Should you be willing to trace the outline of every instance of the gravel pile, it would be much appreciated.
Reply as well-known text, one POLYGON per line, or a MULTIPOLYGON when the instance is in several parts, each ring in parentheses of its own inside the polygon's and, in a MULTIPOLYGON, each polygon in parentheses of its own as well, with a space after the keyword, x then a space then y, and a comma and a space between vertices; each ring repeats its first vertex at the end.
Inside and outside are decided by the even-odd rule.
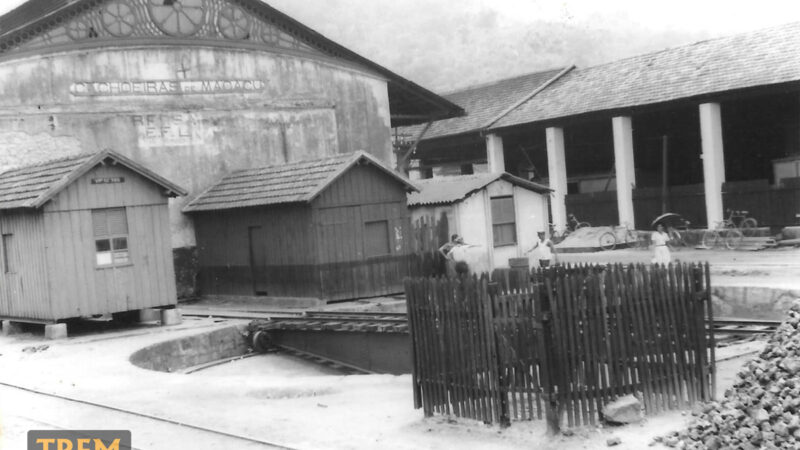
POLYGON ((659 440, 670 447, 686 449, 800 449, 800 301, 795 301, 788 314, 788 318, 771 337, 766 347, 756 360, 749 361, 738 374, 733 388, 727 391, 723 400, 699 405, 692 411, 696 418, 687 430, 673 433, 659 440))

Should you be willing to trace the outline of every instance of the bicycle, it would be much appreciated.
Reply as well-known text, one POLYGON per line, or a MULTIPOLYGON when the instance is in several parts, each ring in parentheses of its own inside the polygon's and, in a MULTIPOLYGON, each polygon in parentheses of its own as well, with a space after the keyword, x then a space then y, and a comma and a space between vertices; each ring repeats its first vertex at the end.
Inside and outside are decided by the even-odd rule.
POLYGON ((647 246, 646 240, 642 234, 626 225, 622 225, 618 227, 612 227, 612 231, 608 231, 600 235, 599 240, 599 245, 602 250, 614 250, 620 242, 616 232, 618 228, 625 228, 624 242, 621 242, 629 247, 627 248, 643 248, 647 246))
POLYGON ((669 237, 668 245, 669 244, 676 246, 688 247, 689 245, 686 241, 683 234, 688 232, 690 226, 690 222, 682 218, 683 222, 680 226, 667 226, 667 233, 669 237))
POLYGON ((744 236, 750 237, 755 235, 757 226, 757 219, 748 216, 749 212, 744 210, 733 210, 729 208, 725 210, 729 217, 722 221, 723 227, 728 228, 735 228, 740 230, 744 236), (737 225, 736 219, 738 219, 738 223, 737 225))
POLYGON ((738 249, 742 242, 744 237, 742 231, 735 227, 731 228, 726 225, 726 220, 718 223, 716 228, 705 231, 702 238, 702 245, 707 248, 713 248, 723 244, 727 249, 732 250, 738 249))
POLYGON ((581 228, 587 227, 591 227, 591 224, 587 222, 580 222, 574 214, 570 213, 568 216, 568 221, 567 226, 564 231, 560 233, 555 230, 553 223, 549 223, 549 232, 551 241, 555 244, 562 242, 567 237, 573 232, 581 228))

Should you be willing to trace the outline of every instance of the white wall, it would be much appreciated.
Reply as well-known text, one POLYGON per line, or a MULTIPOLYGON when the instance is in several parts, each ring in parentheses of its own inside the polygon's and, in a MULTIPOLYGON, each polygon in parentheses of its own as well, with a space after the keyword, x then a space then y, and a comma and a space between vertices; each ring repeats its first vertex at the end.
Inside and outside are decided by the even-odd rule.
POLYGON ((547 196, 518 187, 504 180, 498 180, 454 205, 411 207, 412 222, 423 216, 432 216, 439 218, 442 212, 448 213, 449 234, 458 233, 469 244, 482 246, 492 269, 509 267, 509 258, 525 257, 525 251, 532 247, 537 238, 537 231, 548 232, 548 207, 547 196), (514 196, 517 232, 517 245, 494 247, 493 241, 491 209, 490 198, 504 196, 514 196))

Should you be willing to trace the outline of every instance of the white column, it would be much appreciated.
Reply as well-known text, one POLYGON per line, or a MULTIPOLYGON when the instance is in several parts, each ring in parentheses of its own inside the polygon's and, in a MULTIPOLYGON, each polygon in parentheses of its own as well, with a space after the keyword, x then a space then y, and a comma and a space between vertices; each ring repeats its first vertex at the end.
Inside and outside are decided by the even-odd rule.
POLYGON ((565 155, 565 149, 563 129, 556 127, 550 127, 546 129, 546 136, 549 186, 553 191, 550 204, 552 218, 555 230, 562 233, 566 229, 567 223, 566 199, 567 191, 567 173, 565 155))
POLYGON ((488 167, 489 173, 505 172, 505 167, 503 141, 501 136, 494 134, 490 134, 486 136, 486 147, 488 167))
POLYGON ((635 186, 634 154, 632 124, 631 118, 626 116, 612 118, 616 178, 617 200, 619 224, 626 224, 631 227, 635 227, 633 200, 633 190, 635 186))
POLYGON ((702 147, 701 157, 703 161, 705 197, 707 219, 709 228, 713 228, 716 223, 723 220, 723 209, 722 186, 725 181, 724 153, 720 105, 716 103, 706 103, 699 106, 702 147))

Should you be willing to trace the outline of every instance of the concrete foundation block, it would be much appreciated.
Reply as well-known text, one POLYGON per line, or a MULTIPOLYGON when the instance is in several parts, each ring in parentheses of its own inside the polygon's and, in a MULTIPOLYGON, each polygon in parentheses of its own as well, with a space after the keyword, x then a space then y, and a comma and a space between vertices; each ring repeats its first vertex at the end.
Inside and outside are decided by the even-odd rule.
POLYGON ((45 325, 45 338, 54 340, 57 339, 63 339, 67 338, 67 324, 63 323, 57 324, 51 324, 45 325))
POLYGON ((181 323, 181 314, 179 309, 175 308, 176 309, 169 309, 161 310, 161 322, 163 326, 172 325, 176 325, 181 323))
POLYGON ((2 320, 2 335, 7 336, 14 335, 22 333, 22 324, 18 322, 14 322, 9 320, 2 320))
POLYGON ((161 311, 153 308, 146 308, 139 310, 139 322, 150 322, 159 321, 161 318, 161 311))

